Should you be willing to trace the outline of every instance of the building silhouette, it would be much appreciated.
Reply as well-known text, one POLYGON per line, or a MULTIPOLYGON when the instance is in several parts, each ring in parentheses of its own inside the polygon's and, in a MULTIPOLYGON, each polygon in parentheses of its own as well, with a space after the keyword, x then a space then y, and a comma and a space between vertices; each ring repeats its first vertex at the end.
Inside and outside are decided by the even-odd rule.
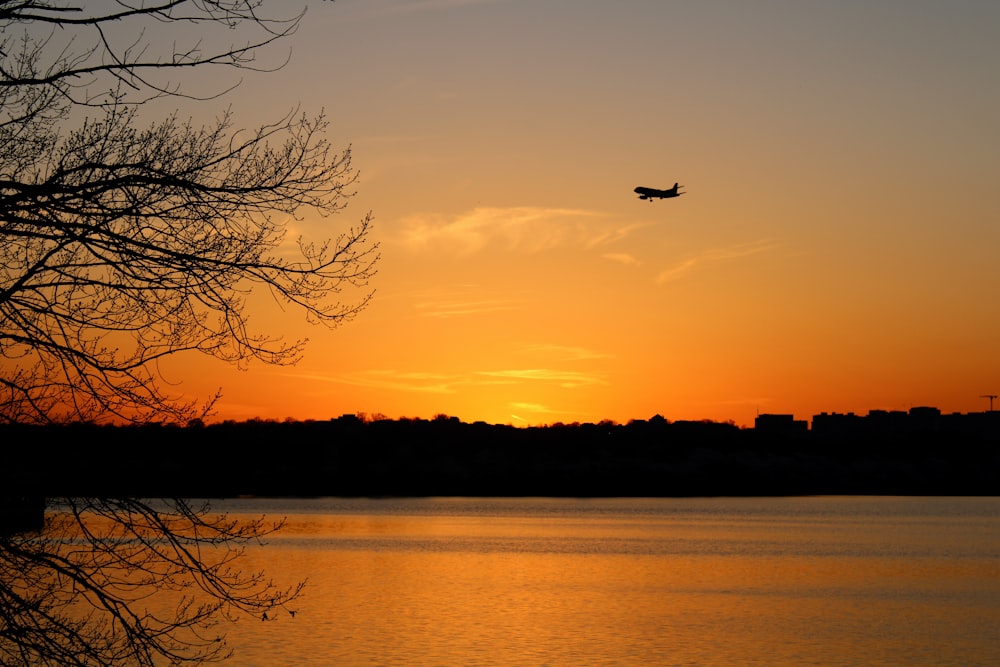
POLYGON ((1000 439, 1000 410, 972 413, 957 413, 943 414, 937 407, 919 406, 906 411, 873 409, 863 416, 853 413, 822 412, 812 416, 811 425, 804 420, 797 420, 791 414, 761 414, 755 418, 754 430, 762 434, 787 435, 809 432, 813 434, 831 437, 928 434, 953 434, 993 440, 1000 439))

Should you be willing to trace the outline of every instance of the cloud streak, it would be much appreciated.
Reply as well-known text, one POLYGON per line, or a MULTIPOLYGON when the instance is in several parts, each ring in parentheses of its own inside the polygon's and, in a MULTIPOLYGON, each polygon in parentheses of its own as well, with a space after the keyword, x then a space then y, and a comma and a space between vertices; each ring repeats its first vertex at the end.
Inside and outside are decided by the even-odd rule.
POLYGON ((480 371, 479 375, 513 381, 552 382, 563 388, 576 388, 580 387, 607 384, 607 380, 602 375, 598 374, 542 368, 503 370, 495 371, 480 371))
POLYGON ((525 351, 532 354, 536 354, 545 358, 563 361, 577 361, 586 360, 609 359, 614 358, 614 355, 596 351, 581 347, 549 344, 534 344, 526 347, 525 351))
POLYGON ((700 265, 732 260, 757 254, 773 249, 776 245, 762 240, 753 242, 706 250, 685 259, 659 273, 656 278, 656 284, 662 284, 676 280, 700 265))
POLYGON ((601 256, 614 262, 629 266, 639 266, 642 262, 631 254, 625 253, 606 253, 601 256))
POLYGON ((546 405, 538 403, 520 402, 513 402, 508 405, 512 411, 511 418, 517 422, 523 422, 527 424, 533 423, 537 423, 540 417, 547 417, 545 418, 572 416, 576 413, 563 410, 558 410, 546 405), (530 415, 531 419, 521 415, 530 415))
POLYGON ((304 379, 369 388, 421 393, 451 394, 456 392, 459 385, 463 384, 463 376, 458 374, 446 374, 415 371, 403 371, 392 369, 369 369, 351 373, 327 376, 319 375, 288 374, 289 376, 304 379))
POLYGON ((519 306, 515 301, 508 299, 482 299, 478 300, 451 300, 429 301, 415 304, 414 307, 421 316, 442 319, 468 316, 517 310, 519 306))
POLYGON ((488 248, 493 249, 501 248, 510 252, 531 254, 567 246, 589 249, 622 240, 640 225, 621 225, 603 218, 601 213, 578 209, 534 207, 479 207, 450 218, 427 216, 411 216, 403 220, 402 243, 412 250, 445 249, 463 256, 471 255, 488 248))
POLYGON ((329 375, 289 373, 285 376, 306 380, 347 385, 373 389, 400 391, 416 393, 453 394, 473 388, 501 385, 512 385, 524 382, 531 383, 553 383, 562 388, 570 389, 607 384, 607 379, 601 374, 545 368, 475 371, 468 373, 444 373, 391 369, 369 369, 343 374, 329 375))
POLYGON ((403 296, 410 303, 417 316, 425 318, 444 319, 518 310, 525 306, 518 293, 513 296, 484 293, 484 287, 475 283, 450 287, 427 288, 403 296))

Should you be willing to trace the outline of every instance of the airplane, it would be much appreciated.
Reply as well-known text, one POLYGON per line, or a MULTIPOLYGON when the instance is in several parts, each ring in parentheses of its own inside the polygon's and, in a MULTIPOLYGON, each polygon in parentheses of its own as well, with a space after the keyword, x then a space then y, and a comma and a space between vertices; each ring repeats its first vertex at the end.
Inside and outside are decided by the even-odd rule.
POLYGON ((634 192, 638 194, 640 199, 652 201, 655 198, 663 199, 676 197, 685 193, 678 190, 679 184, 675 182, 672 188, 663 190, 659 189, 644 187, 635 187, 634 192))

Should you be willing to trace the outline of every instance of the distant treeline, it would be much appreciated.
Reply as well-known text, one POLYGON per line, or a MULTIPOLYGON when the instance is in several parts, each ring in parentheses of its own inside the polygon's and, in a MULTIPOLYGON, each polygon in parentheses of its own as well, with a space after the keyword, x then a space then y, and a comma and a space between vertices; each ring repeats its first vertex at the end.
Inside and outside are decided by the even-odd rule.
POLYGON ((351 415, 328 421, 283 422, 253 421, 188 426, 6 425, 0 428, 7 492, 49 496, 98 495, 225 497, 241 495, 284 496, 656 496, 854 494, 947 495, 1000 495, 1000 440, 978 435, 937 430, 870 434, 819 434, 808 431, 782 433, 740 428, 730 423, 669 421, 661 417, 618 424, 609 422, 524 428, 465 422, 444 415, 433 419, 368 420, 351 415))

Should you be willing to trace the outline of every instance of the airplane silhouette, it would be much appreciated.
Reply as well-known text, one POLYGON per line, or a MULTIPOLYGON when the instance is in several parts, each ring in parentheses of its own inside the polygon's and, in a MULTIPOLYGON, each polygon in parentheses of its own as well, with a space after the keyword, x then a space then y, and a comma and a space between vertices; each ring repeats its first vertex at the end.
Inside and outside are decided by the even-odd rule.
POLYGON ((638 194, 640 199, 651 201, 655 198, 663 199, 664 198, 671 198, 679 196, 685 193, 678 190, 679 184, 675 182, 672 188, 666 189, 658 189, 639 186, 635 188, 634 192, 638 194))

